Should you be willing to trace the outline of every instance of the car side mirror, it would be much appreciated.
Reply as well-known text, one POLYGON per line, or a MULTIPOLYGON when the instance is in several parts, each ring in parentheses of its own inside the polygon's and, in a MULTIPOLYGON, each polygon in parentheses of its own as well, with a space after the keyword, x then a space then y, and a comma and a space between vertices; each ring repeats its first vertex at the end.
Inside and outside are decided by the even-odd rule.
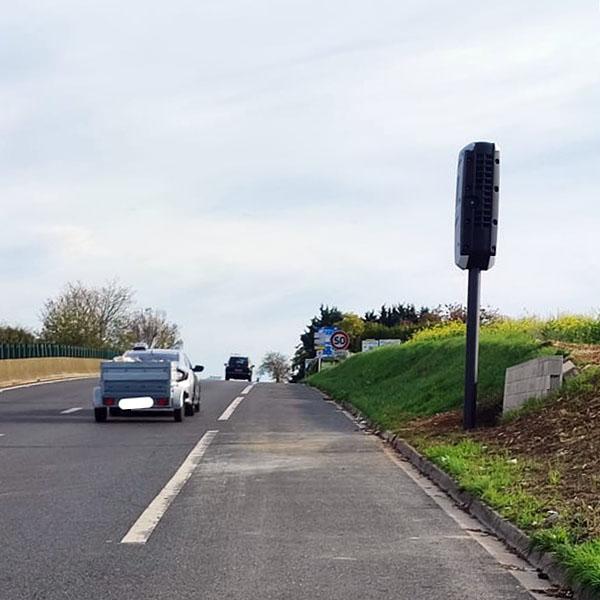
POLYGON ((202 372, 204 370, 204 366, 200 365, 196 365, 193 367, 193 371, 196 372, 202 372))

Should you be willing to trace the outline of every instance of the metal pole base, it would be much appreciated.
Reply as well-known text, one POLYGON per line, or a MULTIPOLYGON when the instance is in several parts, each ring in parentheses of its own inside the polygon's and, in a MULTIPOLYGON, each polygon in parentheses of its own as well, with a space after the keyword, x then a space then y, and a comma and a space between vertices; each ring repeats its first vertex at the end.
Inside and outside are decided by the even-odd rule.
POLYGON ((465 430, 470 430, 476 428, 477 400, 478 368, 480 311, 480 279, 481 271, 477 268, 469 269, 468 282, 467 317, 466 346, 465 381, 463 424, 465 430))

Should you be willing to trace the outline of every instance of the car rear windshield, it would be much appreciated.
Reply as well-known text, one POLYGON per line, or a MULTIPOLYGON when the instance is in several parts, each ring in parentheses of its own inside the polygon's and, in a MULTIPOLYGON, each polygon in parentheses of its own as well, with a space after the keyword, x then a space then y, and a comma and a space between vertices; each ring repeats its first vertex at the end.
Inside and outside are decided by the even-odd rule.
POLYGON ((158 352, 136 351, 132 351, 125 353, 126 357, 135 359, 139 360, 143 362, 154 362, 161 361, 178 362, 178 354, 173 352, 158 352))
POLYGON ((229 366, 234 367, 247 367, 248 363, 248 358, 242 357, 231 357, 229 360, 229 366))

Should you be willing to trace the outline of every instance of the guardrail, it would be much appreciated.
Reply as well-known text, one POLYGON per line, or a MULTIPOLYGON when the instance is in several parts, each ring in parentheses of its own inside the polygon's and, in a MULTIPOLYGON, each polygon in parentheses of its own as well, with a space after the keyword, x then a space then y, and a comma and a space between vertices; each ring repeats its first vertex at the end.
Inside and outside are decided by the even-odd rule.
POLYGON ((0 360, 11 359, 40 358, 54 357, 69 358, 82 358, 111 359, 122 353, 116 350, 97 349, 75 346, 47 343, 14 344, 0 343, 0 360))

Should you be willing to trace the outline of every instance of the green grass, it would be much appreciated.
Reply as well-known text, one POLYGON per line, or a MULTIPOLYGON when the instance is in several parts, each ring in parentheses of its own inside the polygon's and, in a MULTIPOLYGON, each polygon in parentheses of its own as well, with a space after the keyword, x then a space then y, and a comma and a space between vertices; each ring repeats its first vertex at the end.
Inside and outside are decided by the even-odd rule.
POLYGON ((584 585, 595 591, 600 593, 600 540, 591 540, 580 543, 576 542, 576 536, 565 526, 560 525, 552 528, 534 532, 532 536, 535 546, 543 550, 554 553, 568 571, 572 582, 576 582, 584 585))
POLYGON ((568 570, 572 580, 583 584, 600 594, 600 540, 594 540, 585 543, 573 545, 565 545, 555 548, 554 550, 568 570))
MULTIPOLYGON (((495 509, 503 516, 531 534, 535 547, 554 553, 567 570, 572 581, 585 585, 592 590, 600 592, 600 540, 577 541, 578 534, 563 523, 546 529, 543 523, 548 515, 546 504, 524 489, 522 483, 530 466, 527 462, 514 460, 506 453, 491 452, 483 445, 468 438, 457 443, 436 443, 419 447, 424 455, 452 476, 464 490, 468 491, 495 509)), ((560 474, 551 471, 552 484, 559 486, 560 474)))
POLYGON ((424 455, 451 475, 463 489, 482 499, 504 516, 523 528, 528 529, 538 526, 546 516, 544 504, 529 493, 524 491, 521 484, 524 473, 528 465, 511 458, 506 454, 490 454, 482 444, 467 439, 454 444, 434 444, 422 448, 424 455))
MULTIPOLYGON (((413 417, 439 413, 459 407, 463 397, 465 341, 460 325, 447 328, 436 328, 418 333, 414 339, 402 345, 383 348, 354 356, 333 369, 311 376, 308 382, 338 399, 350 401, 371 419, 388 429, 395 429, 413 417)), ((482 330, 480 348, 479 389, 480 404, 487 405, 501 402, 506 368, 545 353, 552 353, 551 349, 545 347, 527 332, 510 329, 492 328, 482 330)))

